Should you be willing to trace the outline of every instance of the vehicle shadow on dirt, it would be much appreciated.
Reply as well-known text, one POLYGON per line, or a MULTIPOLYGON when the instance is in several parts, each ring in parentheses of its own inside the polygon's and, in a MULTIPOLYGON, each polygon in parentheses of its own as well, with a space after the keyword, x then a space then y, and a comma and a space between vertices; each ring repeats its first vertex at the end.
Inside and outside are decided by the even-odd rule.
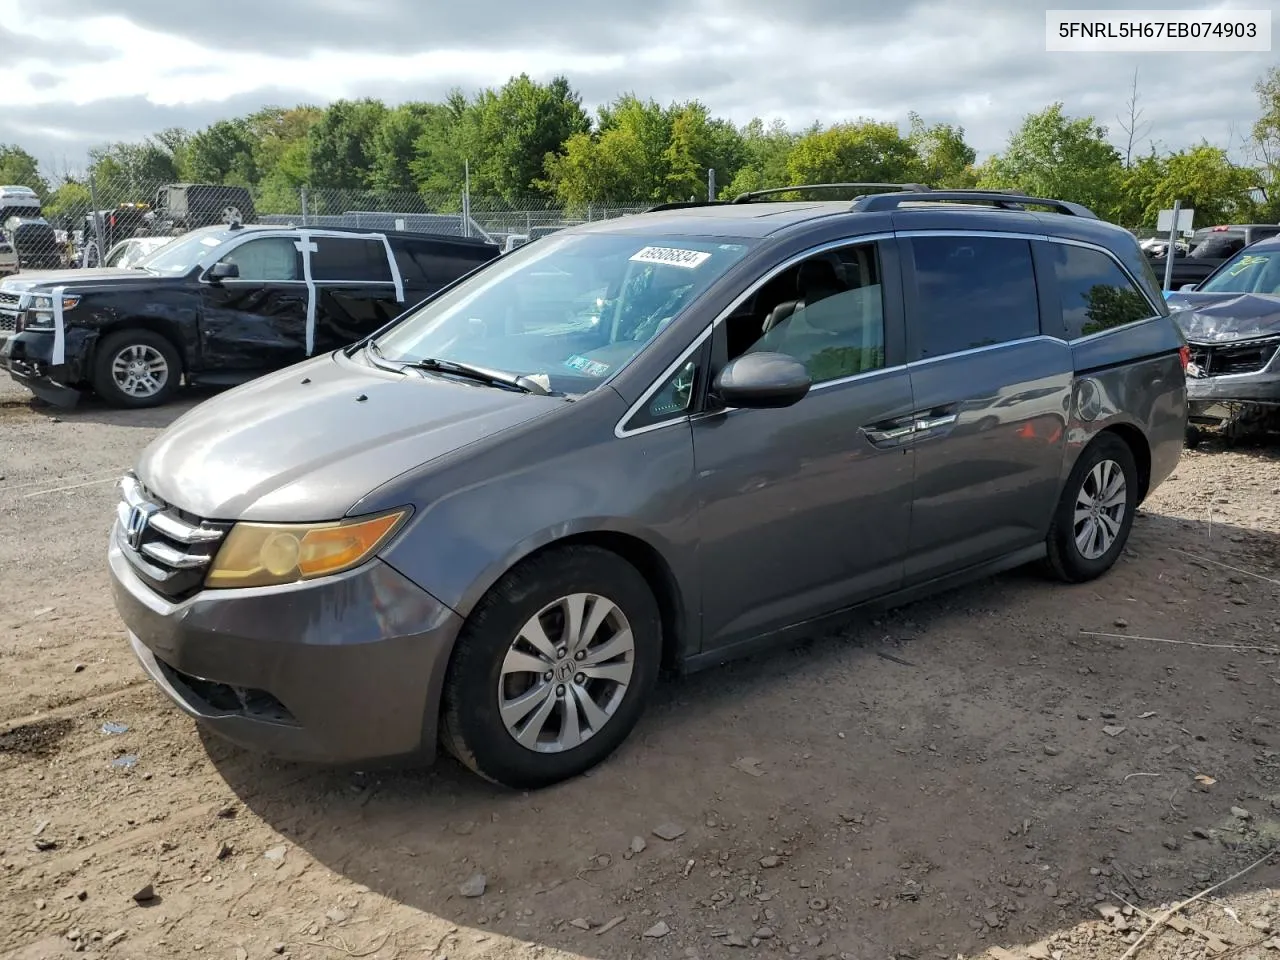
MULTIPOLYGON (((459 925, 465 935, 503 935, 593 957, 676 956, 688 948, 727 957, 754 937, 801 957, 950 955, 998 944, 1031 943, 1097 914, 1096 905, 1123 897, 1145 907, 1185 897, 1227 877, 1280 841, 1280 739, 1276 725, 1280 600, 1276 569, 1248 570, 1254 548, 1275 551, 1276 535, 1216 524, 1212 539, 1197 521, 1142 514, 1126 555, 1107 578, 1074 587, 1050 584, 1025 569, 877 617, 870 615, 845 630, 661 686, 639 727, 614 757, 587 776, 531 795, 494 788, 445 759, 426 772, 341 773, 264 761, 208 737, 205 743, 223 778, 251 810, 322 864, 378 894, 459 925), (1213 545, 1183 553, 1186 542, 1213 545)), ((1271 862, 1231 886, 1230 893, 1280 883, 1280 863, 1271 862)))

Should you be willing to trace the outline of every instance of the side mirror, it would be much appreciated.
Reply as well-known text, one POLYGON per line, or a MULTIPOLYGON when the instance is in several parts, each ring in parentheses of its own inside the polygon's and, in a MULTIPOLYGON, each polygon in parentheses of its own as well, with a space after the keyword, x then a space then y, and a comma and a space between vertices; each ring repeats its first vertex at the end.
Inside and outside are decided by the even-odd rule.
POLYGON ((1194 283, 1190 283, 1182 285, 1179 289, 1179 292, 1189 292, 1197 290, 1198 285, 1194 283))
POLYGON ((209 280, 215 284, 227 279, 235 279, 239 277, 240 273, 238 265, 234 263, 219 262, 214 264, 209 270, 206 275, 209 280))
POLYGON ((805 366, 792 357, 780 353, 761 352, 744 354, 732 361, 721 370, 714 380, 713 389, 725 404, 730 407, 764 409, 788 407, 798 402, 809 392, 812 382, 805 366))

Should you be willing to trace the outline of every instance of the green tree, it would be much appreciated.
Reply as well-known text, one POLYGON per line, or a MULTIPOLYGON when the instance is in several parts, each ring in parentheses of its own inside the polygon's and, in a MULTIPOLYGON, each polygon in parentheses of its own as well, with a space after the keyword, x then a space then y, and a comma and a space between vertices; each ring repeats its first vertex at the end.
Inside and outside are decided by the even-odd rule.
POLYGON ((1251 145, 1259 167, 1261 184, 1266 198, 1258 215, 1268 222, 1280 222, 1280 67, 1273 67, 1255 83, 1254 89, 1259 101, 1260 115, 1252 129, 1251 145))
POLYGON ((1194 208, 1196 223, 1202 226, 1224 223, 1252 221, 1256 212, 1250 192, 1262 185, 1258 171, 1233 164, 1223 149, 1204 143, 1190 150, 1174 153, 1164 161, 1165 176, 1151 189, 1145 211, 1145 222, 1154 224, 1161 209, 1171 209, 1175 200, 1182 200, 1182 207, 1194 208))
POLYGON ((1044 110, 1025 117, 1021 127, 1013 133, 1006 151, 989 159, 979 171, 979 185, 985 188, 1005 189, 1014 188, 1031 195, 1078 202, 1090 207, 1101 217, 1112 218, 1119 207, 1122 159, 1119 153, 1107 140, 1107 129, 1095 123, 1092 117, 1072 118, 1064 113, 1062 103, 1055 103, 1044 110))
POLYGON ((797 141, 788 158, 788 172, 791 183, 887 182, 896 183, 910 181, 918 171, 919 161, 915 148, 900 133, 895 124, 864 120, 856 122, 836 124, 825 129, 808 133, 797 141))
POLYGON ((222 184, 227 183, 248 186, 255 184, 259 178, 255 157, 256 142, 252 131, 244 119, 218 121, 191 137, 185 148, 185 172, 190 179, 197 182, 222 184))
POLYGON ((473 150, 479 150, 480 136, 477 129, 478 117, 466 95, 459 89, 453 89, 439 107, 424 118, 424 126, 414 145, 414 155, 409 164, 410 173, 422 193, 442 193, 457 194, 464 182, 464 170, 473 150))
POLYGON ((92 209, 91 195, 87 186, 78 180, 68 179, 53 190, 45 199, 43 204, 44 214, 50 222, 72 229, 78 228, 81 219, 92 209))
POLYGON ((165 147, 149 139, 139 142, 117 142, 90 152, 90 171, 99 202, 104 209, 122 203, 150 201, 157 187, 163 183, 176 181, 180 179, 174 155, 165 147))
POLYGON ((36 158, 20 147, 13 145, 0 144, 0 184, 29 187, 43 198, 49 191, 49 184, 40 174, 36 158))
POLYGON ((414 191, 417 185, 412 170, 416 144, 423 135, 443 118, 448 109, 438 103, 410 102, 402 105, 388 112, 374 135, 373 153, 374 157, 369 183, 375 189, 391 191, 414 191))
POLYGON ((1132 229, 1153 226, 1155 221, 1149 218, 1147 213, 1169 172, 1168 157, 1156 153, 1153 149, 1149 154, 1131 159, 1129 166, 1124 170, 1121 178, 1118 201, 1114 216, 1116 222, 1132 229))
POLYGON ((750 121, 739 133, 742 144, 742 162, 733 178, 724 185, 720 192, 720 198, 730 199, 743 193, 764 189, 786 186, 789 182, 788 161, 798 136, 789 130, 781 120, 774 120, 767 128, 761 119, 757 118, 750 121))
POLYGON ((711 117, 706 107, 696 100, 664 107, 653 100, 644 100, 627 93, 600 109, 596 133, 576 133, 568 139, 561 154, 547 156, 545 187, 565 203, 579 207, 593 201, 656 202, 706 197, 707 168, 715 168, 718 182, 731 182, 743 160, 745 149, 738 131, 725 121, 711 117))
POLYGON ((963 127, 942 123, 927 125, 919 115, 913 112, 909 116, 909 131, 906 140, 916 154, 916 171, 912 179, 932 187, 967 188, 976 186, 977 178, 974 168, 977 152, 965 141, 963 127))
POLYGON ((310 128, 308 135, 308 165, 314 187, 356 189, 367 187, 374 167, 374 138, 388 111, 383 102, 370 98, 357 100, 339 100, 332 103, 317 124, 310 128))

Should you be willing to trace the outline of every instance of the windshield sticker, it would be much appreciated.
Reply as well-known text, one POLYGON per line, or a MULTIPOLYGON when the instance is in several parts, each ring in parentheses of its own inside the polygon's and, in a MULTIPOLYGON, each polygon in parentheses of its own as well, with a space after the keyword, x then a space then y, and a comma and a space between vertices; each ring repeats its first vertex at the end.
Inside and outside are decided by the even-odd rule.
POLYGON ((1229 276, 1234 277, 1244 272, 1250 268, 1267 262, 1267 258, 1263 256, 1251 255, 1245 255, 1232 269, 1227 272, 1229 276))
POLYGON ((610 365, 591 360, 579 355, 573 355, 565 361, 565 366, 588 376, 600 378, 610 369, 610 365))
POLYGON ((711 257, 709 252, 676 248, 649 246, 642 249, 630 257, 630 261, 670 265, 694 270, 711 257))

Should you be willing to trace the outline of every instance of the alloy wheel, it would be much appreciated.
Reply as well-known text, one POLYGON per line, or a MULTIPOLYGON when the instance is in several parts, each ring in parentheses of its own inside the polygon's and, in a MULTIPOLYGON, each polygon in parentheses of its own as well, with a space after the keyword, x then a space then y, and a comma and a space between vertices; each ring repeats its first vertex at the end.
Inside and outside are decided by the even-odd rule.
POLYGON ((1123 468, 1115 460, 1105 459, 1096 463, 1086 476, 1077 496, 1074 514, 1073 531, 1076 547, 1085 559, 1095 560, 1105 555, 1111 548, 1119 535, 1127 506, 1127 484, 1123 468))
POLYGON ((577 593, 553 601, 528 620, 511 643, 503 661, 497 691, 500 714, 509 735, 525 748, 539 753, 558 753, 573 749, 597 733, 612 719, 625 696, 635 670, 635 641, 627 617, 615 603, 597 594, 577 593))

